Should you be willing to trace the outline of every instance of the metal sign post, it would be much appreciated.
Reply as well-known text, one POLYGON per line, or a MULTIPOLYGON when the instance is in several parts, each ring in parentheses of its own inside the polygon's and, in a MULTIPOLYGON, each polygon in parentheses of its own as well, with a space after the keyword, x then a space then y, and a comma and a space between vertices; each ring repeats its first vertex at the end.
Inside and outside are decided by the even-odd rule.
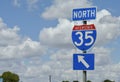
POLYGON ((51 82, 51 75, 49 75, 49 82, 51 82))
POLYGON ((83 71, 83 82, 87 82, 87 71, 83 71))
MULTIPOLYGON (((85 70, 83 70, 83 82, 87 82, 87 71, 85 70)), ((83 24, 87 24, 87 21, 83 21, 83 24)), ((83 53, 86 53, 86 51, 83 51, 83 53)))

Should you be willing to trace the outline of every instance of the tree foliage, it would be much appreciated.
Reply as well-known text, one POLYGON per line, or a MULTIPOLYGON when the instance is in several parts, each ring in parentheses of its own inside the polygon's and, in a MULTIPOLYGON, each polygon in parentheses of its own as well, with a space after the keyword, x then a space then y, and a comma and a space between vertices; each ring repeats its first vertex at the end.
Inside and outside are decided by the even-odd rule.
POLYGON ((3 82, 19 82, 19 76, 16 74, 8 71, 6 72, 5 72, 2 74, 3 82))
POLYGON ((75 82, 80 82, 78 81, 72 81, 75 82))
POLYGON ((87 82, 91 82, 93 81, 87 80, 87 82))
POLYGON ((102 82, 114 82, 108 79, 107 79, 102 82))
POLYGON ((68 81, 61 81, 64 82, 70 82, 68 81))

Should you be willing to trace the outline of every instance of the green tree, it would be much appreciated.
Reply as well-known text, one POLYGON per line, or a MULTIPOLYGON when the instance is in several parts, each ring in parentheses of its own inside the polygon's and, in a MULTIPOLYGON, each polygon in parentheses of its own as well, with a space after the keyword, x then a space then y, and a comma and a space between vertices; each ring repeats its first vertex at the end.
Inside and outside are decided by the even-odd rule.
POLYGON ((111 80, 107 79, 102 82, 113 82, 111 80))
POLYGON ((6 72, 5 72, 2 74, 3 82, 19 82, 19 76, 16 74, 8 71, 6 72))
POLYGON ((93 81, 87 80, 87 82, 91 82, 93 81))
POLYGON ((64 82, 70 82, 68 81, 61 81, 64 82))
POLYGON ((72 81, 75 82, 80 82, 78 81, 72 81))

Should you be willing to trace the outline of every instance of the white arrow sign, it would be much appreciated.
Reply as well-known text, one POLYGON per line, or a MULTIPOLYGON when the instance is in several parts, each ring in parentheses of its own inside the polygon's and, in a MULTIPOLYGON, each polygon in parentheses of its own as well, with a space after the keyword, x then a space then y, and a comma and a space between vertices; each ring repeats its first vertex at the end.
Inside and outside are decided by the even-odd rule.
POLYGON ((89 68, 90 67, 86 61, 84 60, 84 56, 78 56, 78 62, 82 62, 86 68, 89 68))

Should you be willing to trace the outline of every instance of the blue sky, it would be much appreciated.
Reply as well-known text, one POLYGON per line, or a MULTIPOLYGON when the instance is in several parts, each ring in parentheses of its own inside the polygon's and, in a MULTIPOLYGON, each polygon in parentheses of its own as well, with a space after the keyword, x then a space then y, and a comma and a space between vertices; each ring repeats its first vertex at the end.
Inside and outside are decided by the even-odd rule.
MULTIPOLYGON (((72 70, 72 59, 73 53, 81 53, 81 51, 75 49, 73 46, 71 38, 72 29, 75 23, 71 19, 72 13, 72 9, 76 8, 92 6, 96 6, 98 11, 97 14, 97 18, 96 20, 88 21, 88 23, 92 23, 95 24, 97 31, 97 39, 95 44, 88 52, 96 53, 95 54, 96 59, 95 64, 96 62, 95 70, 88 73, 89 78, 88 79, 92 80, 94 82, 101 82, 106 78, 120 82, 120 80, 118 76, 120 76, 119 70, 120 68, 120 62, 119 58, 120 58, 119 52, 120 46, 119 41, 120 43, 120 16, 119 5, 120 1, 118 0, 112 1, 114 0, 103 1, 105 0, 48 0, 1 0, 0 3, 0 40, 1 38, 0 45, 0 63, 1 67, 0 72, 1 73, 8 70, 16 73, 20 75, 20 77, 21 81, 26 82, 32 82, 34 81, 45 82, 49 81, 45 78, 52 74, 52 78, 54 78, 53 82, 61 82, 61 80, 74 80, 76 72, 72 70), (106 74, 103 73, 106 72, 106 74), (92 77, 97 77, 95 78, 92 77)), ((82 79, 82 75, 81 71, 78 71, 79 75, 78 74, 80 82, 82 79)))
POLYGON ((55 25, 56 22, 54 21, 49 21, 45 20, 42 18, 41 18, 40 14, 44 11, 46 6, 50 5, 51 2, 52 4, 52 2, 48 0, 49 1, 45 0, 47 1, 42 0, 37 2, 39 3, 34 4, 38 7, 36 8, 29 8, 27 4, 27 1, 19 1, 21 5, 19 6, 21 7, 16 7, 13 2, 14 1, 10 1, 5 0, 1 1, 0 5, 1 5, 0 9, 2 12, 1 11, 0 15, 8 25, 8 26, 13 27, 15 25, 19 26, 21 30, 20 31, 21 33, 20 34, 24 35, 29 36, 34 39, 37 40, 38 40, 39 31, 42 29, 40 28, 47 27, 50 25, 55 25), (4 12, 3 10, 4 8, 4 12))
MULTIPOLYGON (((107 1, 101 0, 99 0, 95 1, 97 0, 92 0, 94 5, 96 5, 98 9, 98 10, 105 9, 109 10, 113 16, 120 16, 119 5, 120 1, 118 0, 117 0, 113 2, 112 0, 107 1)), ((110 45, 106 47, 111 47, 115 46, 116 48, 112 54, 111 55, 114 61, 117 62, 119 61, 119 57, 120 57, 118 54, 119 53, 119 49, 120 45, 115 44, 118 43, 119 43, 120 39, 118 38, 116 42, 116 40, 111 42, 112 43, 107 44, 110 45), (118 58, 117 59, 117 57, 118 57, 118 58)), ((109 27, 108 26, 108 28, 109 28, 109 27)))
POLYGON ((97 0, 92 0, 94 5, 98 6, 98 9, 108 9, 113 15, 118 16, 119 16, 120 13, 118 9, 119 9, 119 0, 114 1, 114 2, 111 0, 107 1, 101 0, 95 1, 97 0))
MULTIPOLYGON (((35 40, 38 40, 38 36, 39 32, 41 29, 42 28, 51 26, 55 26, 57 24, 57 20, 45 20, 45 19, 41 17, 41 15, 44 11, 46 7, 50 6, 52 3, 52 1, 50 0, 38 0, 38 2, 34 4, 38 7, 36 8, 32 7, 30 8, 28 7, 27 2, 28 1, 24 1, 18 0, 19 4, 20 2, 20 7, 16 7, 13 2, 15 0, 9 0, 11 1, 6 0, 2 0, 0 4, 1 5, 0 9, 2 12, 1 11, 0 15, 3 19, 9 26, 9 27, 13 27, 15 25, 19 26, 21 30, 20 31, 21 33, 19 34, 23 35, 28 36, 35 40)), ((97 6, 98 10, 105 9, 109 10, 112 14, 112 15, 117 16, 119 16, 120 13, 119 8, 119 0, 116 0, 114 3, 116 4, 113 4, 112 0, 107 1, 101 0, 95 1, 97 0, 90 0, 92 1, 94 6, 97 6)))

